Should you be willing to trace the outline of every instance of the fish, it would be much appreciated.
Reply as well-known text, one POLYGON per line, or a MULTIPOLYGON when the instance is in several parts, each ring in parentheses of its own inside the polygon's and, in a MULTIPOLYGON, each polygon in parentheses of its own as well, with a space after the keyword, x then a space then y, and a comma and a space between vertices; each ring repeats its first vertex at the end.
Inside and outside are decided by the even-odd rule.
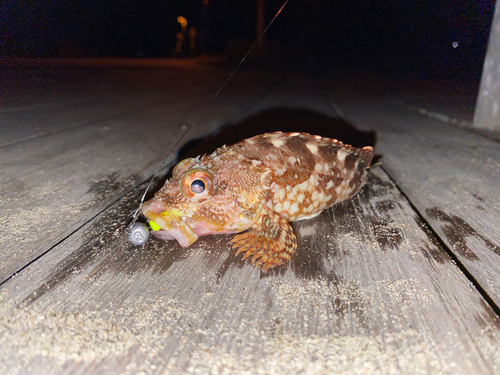
POLYGON ((243 259, 251 258, 253 264, 265 271, 286 263, 297 249, 297 240, 290 222, 312 218, 320 214, 325 209, 355 196, 365 183, 373 154, 373 149, 370 145, 358 149, 338 140, 299 132, 273 132, 258 135, 229 146, 224 145, 210 154, 182 160, 173 169, 172 176, 154 196, 142 205, 142 212, 155 228, 152 235, 163 240, 176 240, 183 248, 192 245, 201 236, 222 233, 238 233, 231 241, 233 249, 237 249, 236 254, 244 253, 243 259))

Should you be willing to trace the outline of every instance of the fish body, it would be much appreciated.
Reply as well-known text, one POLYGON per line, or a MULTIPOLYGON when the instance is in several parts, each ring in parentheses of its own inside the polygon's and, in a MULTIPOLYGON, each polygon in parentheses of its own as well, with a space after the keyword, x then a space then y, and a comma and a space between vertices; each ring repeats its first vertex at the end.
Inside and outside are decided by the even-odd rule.
POLYGON ((149 202, 144 203, 142 210, 145 216, 162 228, 153 235, 165 240, 176 239, 183 246, 189 246, 201 236, 217 233, 240 233, 232 239, 233 247, 238 248, 238 252, 245 252, 245 258, 252 256, 252 261, 266 270, 286 262, 297 248, 297 241, 289 222, 314 217, 328 207, 353 197, 364 184, 373 154, 373 147, 354 148, 337 140, 303 133, 288 133, 276 132, 258 135, 230 146, 223 146, 210 155, 182 160, 174 169, 173 175, 149 202))

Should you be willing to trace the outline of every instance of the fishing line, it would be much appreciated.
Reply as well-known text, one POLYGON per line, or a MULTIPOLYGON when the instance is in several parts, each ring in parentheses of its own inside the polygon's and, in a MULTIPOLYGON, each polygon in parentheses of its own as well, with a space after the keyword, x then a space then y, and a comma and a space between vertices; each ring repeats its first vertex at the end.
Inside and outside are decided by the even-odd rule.
POLYGON ((145 198, 151 187, 153 182, 162 169, 164 164, 178 146, 182 140, 190 130, 197 122, 199 118, 203 116, 211 105, 252 51, 263 37, 290 0, 286 0, 276 13, 269 23, 234 69, 215 94, 204 108, 202 113, 189 125, 171 149, 167 156, 163 159, 156 171, 150 180, 146 189, 141 198, 139 206, 132 214, 133 218, 128 227, 129 231, 129 240, 135 245, 140 245, 146 242, 149 237, 149 231, 146 225, 140 223, 136 223, 139 217, 145 198))

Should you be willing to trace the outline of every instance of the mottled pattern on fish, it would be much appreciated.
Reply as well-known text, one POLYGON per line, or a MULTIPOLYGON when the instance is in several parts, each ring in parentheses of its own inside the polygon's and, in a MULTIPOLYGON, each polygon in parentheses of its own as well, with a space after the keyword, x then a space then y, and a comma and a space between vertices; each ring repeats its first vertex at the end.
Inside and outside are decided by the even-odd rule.
POLYGON ((144 204, 143 213, 161 227, 156 236, 163 239, 177 239, 182 246, 190 246, 199 236, 216 233, 236 233, 251 229, 234 237, 232 246, 245 253, 245 258, 252 256, 252 261, 266 270, 286 262, 297 248, 297 241, 289 222, 314 217, 326 208, 353 197, 364 184, 373 154, 373 147, 354 148, 337 140, 301 133, 285 133, 277 132, 259 135, 230 146, 221 147, 210 155, 182 161, 174 168, 173 176, 152 199, 144 204))

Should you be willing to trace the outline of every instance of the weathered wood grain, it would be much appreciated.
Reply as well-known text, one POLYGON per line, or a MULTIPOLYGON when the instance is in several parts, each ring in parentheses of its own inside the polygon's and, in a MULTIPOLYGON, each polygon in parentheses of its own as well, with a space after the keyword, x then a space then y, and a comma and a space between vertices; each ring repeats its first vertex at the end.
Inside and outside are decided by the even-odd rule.
POLYGON ((96 68, 92 67, 66 66, 54 68, 29 67, 27 72, 24 66, 13 68, 0 68, 0 81, 5 83, 0 95, 0 146, 47 135, 117 118, 124 115, 180 101, 187 100, 200 108, 207 104, 213 94, 229 74, 224 68, 212 66, 201 61, 194 65, 188 61, 183 65, 166 66, 162 69, 149 69, 145 67, 96 68), (197 86, 198 92, 193 94, 193 86, 197 86))
MULTIPOLYGON (((184 71, 189 71, 191 75, 196 75, 200 70, 209 69, 216 64, 219 71, 225 58, 210 56, 201 56, 197 58, 183 59, 176 59, 84 58, 30 58, 0 57, 0 79, 2 86, 0 93, 0 108, 28 108, 34 105, 44 105, 70 101, 93 96, 99 93, 106 94, 112 94, 129 88, 133 86, 137 89, 149 89, 156 86, 172 85, 173 81, 166 79, 169 74, 182 76, 184 71), (158 75, 159 70, 163 72, 158 75)), ((209 80, 210 76, 203 79, 209 80)))
POLYGON ((333 82, 322 86, 322 92, 348 121, 363 129, 376 131, 378 135, 377 152, 383 154, 383 166, 396 181, 415 207, 499 307, 500 300, 500 144, 485 137, 457 128, 408 110, 398 102, 383 86, 373 87, 368 83, 358 82, 354 85, 347 85, 346 80, 341 83, 333 82))
POLYGON ((172 95, 168 97, 145 93, 136 93, 132 95, 121 95, 117 93, 113 95, 95 95, 90 98, 69 100, 43 105, 36 105, 18 108, 5 108, 0 111, 0 147, 36 138, 44 137, 53 134, 103 122, 108 122, 130 114, 149 110, 154 107, 164 105, 173 99, 172 95))
POLYGON ((173 242, 162 242, 153 238, 140 248, 129 245, 125 231, 128 212, 134 208, 141 189, 123 198, 2 287, 0 351, 4 360, 0 364, 2 371, 14 373, 27 369, 56 374, 87 372, 102 373, 157 373, 176 372, 199 373, 325 373, 492 374, 500 371, 500 323, 496 315, 436 241, 386 174, 381 169, 373 171, 365 188, 353 199, 326 211, 314 219, 293 224, 299 243, 298 251, 286 266, 264 274, 230 250, 231 235, 206 236, 186 250, 173 242))
MULTIPOLYGON (((144 74, 152 86, 158 88, 158 82, 172 81, 155 96, 154 90, 147 95, 152 103, 140 111, 133 111, 123 115, 97 119, 92 112, 100 108, 94 105, 85 109, 89 112, 85 126, 71 127, 63 116, 54 115, 59 130, 44 137, 36 138, 0 147, 0 282, 5 279, 56 244, 98 213, 153 174, 159 163, 169 152, 186 127, 200 117, 185 141, 216 128, 232 119, 253 104, 280 78, 254 72, 244 72, 234 79, 234 86, 228 85, 218 99, 208 108, 204 108, 229 73, 223 69, 192 72, 188 70, 178 71, 174 79, 171 73, 155 69, 153 73, 144 74), (245 88, 245 95, 234 95, 242 84, 245 88)), ((132 97, 136 86, 122 88, 132 97)), ((104 74, 107 72, 90 69, 85 74, 104 74)), ((14 129, 17 121, 7 124, 14 129)), ((145 93, 141 88, 136 95, 145 93)), ((148 86, 147 80, 140 85, 148 86)), ((121 103, 118 112, 124 107, 121 103)))

